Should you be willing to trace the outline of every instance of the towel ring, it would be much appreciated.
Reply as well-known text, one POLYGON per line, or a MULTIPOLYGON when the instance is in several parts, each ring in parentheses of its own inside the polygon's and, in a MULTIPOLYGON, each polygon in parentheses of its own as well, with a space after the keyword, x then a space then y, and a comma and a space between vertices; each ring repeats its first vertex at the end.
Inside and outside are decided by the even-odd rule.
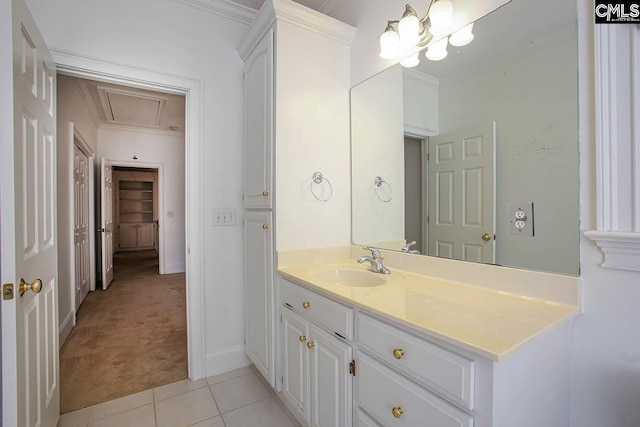
POLYGON ((379 176, 376 176, 374 180, 375 192, 376 196, 383 202, 390 202, 393 197, 393 192, 392 188, 389 183, 379 176))
MULTIPOLYGON (((328 179, 324 177, 322 173, 318 171, 315 171, 312 176, 312 180, 310 184, 310 188, 311 192, 315 199, 321 202, 325 202, 331 199, 333 193, 333 189, 332 185, 328 179), (314 190, 314 184, 320 185, 324 182, 328 183, 329 189, 329 193, 328 197, 324 198, 319 197, 314 190)), ((322 191, 324 188, 322 186, 322 191)), ((321 195, 325 192, 321 193, 321 195)))

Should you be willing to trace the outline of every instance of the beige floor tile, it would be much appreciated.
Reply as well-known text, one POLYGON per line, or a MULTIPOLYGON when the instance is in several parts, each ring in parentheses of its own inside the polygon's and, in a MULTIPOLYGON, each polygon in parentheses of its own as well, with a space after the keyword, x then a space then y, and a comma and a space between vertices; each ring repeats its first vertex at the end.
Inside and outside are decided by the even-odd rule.
POLYGON ((186 379, 153 389, 154 396, 155 402, 162 400, 182 394, 192 391, 207 387, 207 382, 203 379, 193 381, 189 379, 186 379))
POLYGON ((61 415, 58 423, 58 427, 85 427, 88 423, 90 419, 92 411, 92 407, 89 407, 65 414, 61 415))
POLYGON ((247 375, 253 372, 251 366, 248 366, 241 368, 230 371, 217 375, 206 378, 208 384, 210 385, 219 383, 241 376, 247 375))
POLYGON ((94 421, 124 412, 149 404, 153 403, 153 394, 152 390, 147 390, 142 392, 137 393, 90 407, 91 411, 90 422, 94 421))
POLYGON ((155 427, 156 425, 154 406, 152 403, 135 409, 112 416, 90 423, 88 427, 155 427))
POLYGON ((189 427, 225 427, 224 423, 220 415, 219 417, 212 418, 193 425, 189 427))
POLYGON ((241 407, 260 400, 270 396, 271 394, 270 390, 260 381, 256 375, 252 373, 251 375, 246 375, 239 377, 220 383, 211 385, 210 387, 220 410, 223 414, 234 409, 241 407))
POLYGON ((220 414, 208 387, 206 387, 157 402, 156 403, 156 415, 158 427, 183 427, 212 418, 220 414))
POLYGON ((226 427, 253 427, 257 426, 264 427, 290 427, 299 426, 296 422, 292 420, 291 415, 287 414, 277 403, 274 397, 270 397, 232 411, 224 414, 223 417, 226 427))

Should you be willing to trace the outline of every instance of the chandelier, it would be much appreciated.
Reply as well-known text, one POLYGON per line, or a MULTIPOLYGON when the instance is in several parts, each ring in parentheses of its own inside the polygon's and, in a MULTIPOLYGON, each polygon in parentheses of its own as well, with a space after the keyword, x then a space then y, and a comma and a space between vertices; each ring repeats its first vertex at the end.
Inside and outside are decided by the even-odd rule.
POLYGON ((473 40, 472 23, 452 33, 453 15, 453 3, 449 0, 432 0, 424 17, 420 19, 414 9, 408 3, 400 20, 388 21, 386 29, 380 37, 380 57, 384 59, 401 59, 400 64, 406 67, 412 67, 419 64, 419 50, 428 47, 425 56, 429 59, 435 61, 443 59, 447 56, 447 48, 448 44, 455 46, 464 46, 473 40))

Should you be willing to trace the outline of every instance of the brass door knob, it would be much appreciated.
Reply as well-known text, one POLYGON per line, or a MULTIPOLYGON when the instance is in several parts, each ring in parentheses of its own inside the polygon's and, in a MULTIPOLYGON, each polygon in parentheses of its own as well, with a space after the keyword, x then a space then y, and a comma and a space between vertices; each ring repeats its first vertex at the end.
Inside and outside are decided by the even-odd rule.
POLYGON ((305 302, 307 301, 303 302, 303 304, 302 304, 304 309, 308 309, 310 306, 310 302, 305 302))
POLYGON ((396 359, 400 359, 403 357, 404 353, 404 351, 403 350, 399 348, 395 348, 393 351, 393 355, 396 359))
POLYGON ((21 278, 19 286, 19 295, 21 296, 28 290, 30 290, 37 294, 41 291, 42 287, 42 281, 39 279, 34 280, 33 282, 29 284, 22 278, 21 278))
POLYGON ((396 407, 392 408, 392 413, 395 418, 400 418, 403 414, 403 409, 400 407, 396 407))
POLYGON ((263 224, 262 227, 265 231, 267 229, 269 228, 268 224, 263 224))
POLYGON ((306 337, 305 335, 301 335, 300 337, 299 335, 299 341, 302 343, 306 341, 306 337))
POLYGON ((307 343, 307 347, 308 349, 312 349, 314 346, 314 342, 310 341, 308 342, 307 343))
POLYGON ((487 241, 491 240, 491 235, 487 233, 486 233, 482 235, 482 239, 485 241, 487 241))
POLYGON ((269 193, 268 191, 263 191, 262 193, 263 197, 268 197, 269 193))

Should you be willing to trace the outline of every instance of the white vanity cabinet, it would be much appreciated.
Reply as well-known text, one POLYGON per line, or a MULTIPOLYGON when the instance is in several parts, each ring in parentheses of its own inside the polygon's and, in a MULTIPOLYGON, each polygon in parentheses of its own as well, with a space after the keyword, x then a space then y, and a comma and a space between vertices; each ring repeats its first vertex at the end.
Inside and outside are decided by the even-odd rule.
POLYGON ((302 424, 306 426, 324 426, 347 427, 352 426, 352 401, 353 373, 352 346, 344 335, 352 336, 353 310, 282 279, 280 289, 282 303, 281 308, 281 398, 302 424))

